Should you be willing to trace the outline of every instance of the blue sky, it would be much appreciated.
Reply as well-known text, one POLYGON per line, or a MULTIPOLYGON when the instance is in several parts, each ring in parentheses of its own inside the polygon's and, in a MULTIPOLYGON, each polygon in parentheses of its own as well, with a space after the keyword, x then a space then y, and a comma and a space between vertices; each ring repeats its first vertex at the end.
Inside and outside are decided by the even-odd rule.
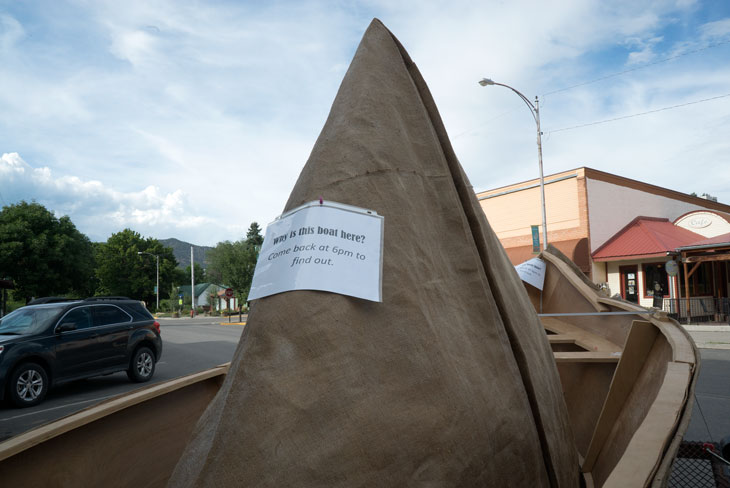
POLYGON ((242 238, 252 220, 264 226, 280 213, 322 127, 337 90, 362 35, 373 16, 380 18, 405 46, 428 82, 462 164, 477 191, 537 177, 534 121, 519 98, 502 87, 481 87, 476 82, 484 76, 515 87, 531 99, 540 95, 545 174, 586 166, 684 192, 708 193, 730 203, 730 1, 563 1, 559 2, 297 1, 255 2, 233 1, 0 1, 0 205, 35 199, 60 215, 68 215, 91 240, 102 241, 126 227, 155 238, 175 237, 204 246, 242 238), (684 104, 688 105, 640 116, 567 130, 558 130, 684 104))

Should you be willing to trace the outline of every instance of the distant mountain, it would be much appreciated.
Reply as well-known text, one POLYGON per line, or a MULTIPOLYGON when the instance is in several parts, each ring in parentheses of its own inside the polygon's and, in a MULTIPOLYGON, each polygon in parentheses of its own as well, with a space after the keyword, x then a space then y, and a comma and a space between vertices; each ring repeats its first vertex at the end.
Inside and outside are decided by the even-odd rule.
POLYGON ((206 254, 208 250, 213 249, 213 247, 207 246, 198 246, 173 238, 161 239, 159 240, 163 245, 171 248, 180 268, 184 269, 190 265, 190 248, 193 247, 194 262, 200 264, 205 270, 207 267, 206 254))

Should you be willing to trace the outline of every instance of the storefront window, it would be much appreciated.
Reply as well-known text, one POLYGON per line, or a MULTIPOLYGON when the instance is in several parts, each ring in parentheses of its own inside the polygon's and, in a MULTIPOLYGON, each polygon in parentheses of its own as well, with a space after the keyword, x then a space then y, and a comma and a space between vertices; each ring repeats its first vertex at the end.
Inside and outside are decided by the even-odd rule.
POLYGON ((645 297, 651 297, 656 296, 661 297, 669 294, 668 278, 665 270, 664 263, 652 263, 648 264, 643 264, 644 278, 644 293, 645 297))
MULTIPOLYGON (((690 296, 709 296, 713 294, 712 277, 711 263, 705 262, 699 265, 689 279, 690 296)), ((686 296, 684 276, 684 271, 680 269, 679 283, 680 287, 680 292, 682 297, 686 296)), ((686 266, 690 271, 694 265, 694 264, 686 266)))

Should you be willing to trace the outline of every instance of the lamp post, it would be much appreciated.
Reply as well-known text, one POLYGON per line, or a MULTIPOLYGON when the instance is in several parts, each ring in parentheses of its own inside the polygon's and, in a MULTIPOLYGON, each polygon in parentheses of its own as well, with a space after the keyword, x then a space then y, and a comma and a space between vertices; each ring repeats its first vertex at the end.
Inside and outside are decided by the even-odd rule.
POLYGON ((514 92, 523 100, 530 110, 533 117, 536 123, 537 129, 537 142, 539 166, 541 201, 543 238, 543 249, 546 249, 548 242, 547 236, 545 199, 543 169, 542 155, 541 136, 539 108, 539 101, 537 95, 535 98, 535 104, 531 103, 527 97, 517 90, 510 86, 505 84, 495 82, 489 78, 484 78, 478 82, 482 86, 494 85, 506 87, 514 92))
POLYGON ((139 255, 147 254, 148 255, 155 256, 156 258, 156 311, 159 310, 159 255, 147 252, 139 251, 136 253, 139 255))

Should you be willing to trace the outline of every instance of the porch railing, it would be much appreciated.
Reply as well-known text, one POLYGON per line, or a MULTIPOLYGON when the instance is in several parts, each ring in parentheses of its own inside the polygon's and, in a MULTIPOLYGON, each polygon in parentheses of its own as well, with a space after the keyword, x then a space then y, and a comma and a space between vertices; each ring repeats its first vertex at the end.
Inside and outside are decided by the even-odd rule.
POLYGON ((710 322, 719 323, 730 323, 730 298, 703 297, 691 297, 689 300, 689 310, 687 310, 687 298, 663 298, 662 310, 668 313, 668 315, 681 323, 706 323, 710 322))

